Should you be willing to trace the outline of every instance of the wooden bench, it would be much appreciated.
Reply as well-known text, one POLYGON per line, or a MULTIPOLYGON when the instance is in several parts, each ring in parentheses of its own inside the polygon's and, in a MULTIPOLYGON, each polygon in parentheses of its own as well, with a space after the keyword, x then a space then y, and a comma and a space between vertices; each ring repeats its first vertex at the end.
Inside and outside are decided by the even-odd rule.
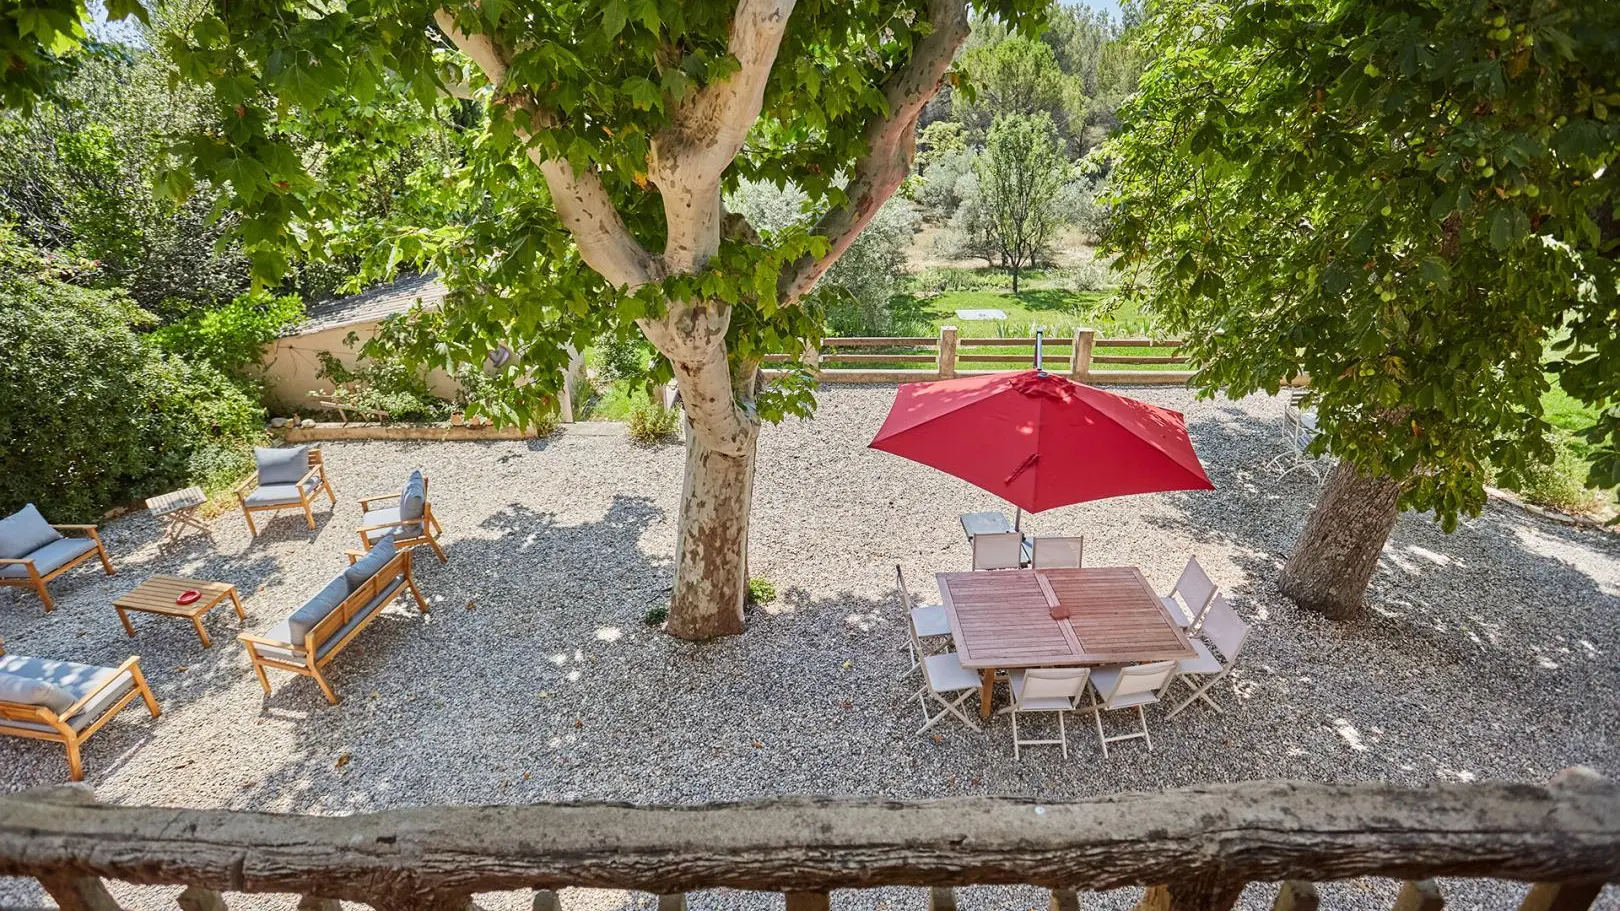
POLYGON ((256 537, 257 529, 252 517, 252 512, 274 512, 291 508, 301 508, 305 515, 308 526, 312 530, 317 527, 311 506, 318 492, 324 490, 332 506, 336 506, 336 497, 325 472, 324 459, 318 446, 311 446, 307 450, 309 468, 296 483, 261 486, 258 469, 234 489, 251 534, 256 537))
POLYGON ((70 706, 59 710, 45 704, 0 700, 0 734, 62 743, 66 747, 71 780, 80 781, 84 778, 81 745, 119 712, 140 697, 153 717, 160 716, 161 710, 139 666, 139 658, 132 656, 116 668, 110 668, 19 656, 6 656, 0 643, 0 673, 12 677, 46 682, 75 699, 70 706))
MULTIPOLYGON (((351 590, 339 604, 312 626, 299 642, 291 642, 291 615, 262 637, 243 633, 237 637, 246 649, 265 694, 272 693, 266 670, 271 668, 313 678, 331 705, 340 701, 322 671, 390 602, 407 589, 424 615, 430 609, 414 583, 411 571, 411 550, 396 550, 375 573, 351 590)), ((350 551, 348 555, 352 566, 368 555, 350 551)), ((335 584, 344 577, 338 576, 329 584, 335 584)))

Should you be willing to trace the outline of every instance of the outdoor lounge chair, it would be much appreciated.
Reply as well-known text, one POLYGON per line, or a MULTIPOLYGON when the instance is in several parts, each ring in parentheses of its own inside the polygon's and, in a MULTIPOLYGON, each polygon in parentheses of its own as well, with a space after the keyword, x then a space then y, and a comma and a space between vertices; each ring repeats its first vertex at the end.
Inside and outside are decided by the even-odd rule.
POLYGON ((112 668, 20 656, 6 656, 0 645, 0 734, 62 743, 66 747, 71 781, 81 781, 84 776, 80 746, 112 717, 139 697, 154 718, 162 713, 135 656, 112 668))
POLYGON ((1153 748, 1143 706, 1158 702, 1158 692, 1167 686, 1178 668, 1175 661, 1162 661, 1147 664, 1103 667, 1093 670, 1090 676, 1093 689, 1091 709, 1094 713, 1097 731, 1105 758, 1108 758, 1108 744, 1133 739, 1145 739, 1150 753, 1153 748), (1116 710, 1135 708, 1140 724, 1140 731, 1113 737, 1105 736, 1101 719, 1103 710, 1116 710))
POLYGON ((310 530, 316 526, 311 504, 323 488, 332 506, 336 506, 336 498, 325 472, 323 457, 319 447, 298 446, 290 448, 255 448, 256 472, 234 489, 251 534, 257 537, 257 528, 252 518, 253 512, 274 511, 301 507, 310 530))
POLYGON ((896 568, 897 585, 908 624, 908 648, 912 661, 902 677, 906 676, 920 668, 923 658, 933 652, 923 640, 949 639, 952 635, 948 616, 942 604, 917 604, 913 599, 906 585, 901 568, 897 563, 896 568))
POLYGON ((420 470, 414 470, 400 492, 363 498, 359 501, 363 512, 363 525, 358 530, 364 550, 369 552, 384 536, 392 536, 396 548, 410 548, 424 543, 431 547, 442 563, 448 560, 437 539, 443 531, 427 498, 428 480, 420 470), (373 505, 388 500, 398 501, 392 506, 373 505))
POLYGON ((94 556, 98 556, 108 576, 116 574, 95 525, 47 523, 31 502, 17 512, 0 521, 0 585, 32 588, 42 601, 47 612, 54 609, 54 601, 47 591, 46 584, 94 556), (86 537, 64 537, 63 531, 85 532, 86 537))
POLYGON ((1009 680, 1013 703, 1000 711, 1012 715, 1015 760, 1020 759, 1020 747, 1026 745, 1060 745, 1063 757, 1067 758, 1067 742, 1064 715, 1077 709, 1080 696, 1085 692, 1090 673, 1089 667, 1073 668, 1046 668, 1014 669, 1009 672, 1009 680), (1020 739, 1018 724, 1019 713, 1051 712, 1057 715, 1059 734, 1057 739, 1020 739))
POLYGON ((313 678, 329 702, 335 705, 340 701, 322 671, 383 609, 407 589, 423 614, 428 612, 427 604, 415 586, 411 573, 411 551, 397 551, 391 539, 385 537, 368 553, 350 552, 351 566, 332 579, 324 589, 262 636, 239 634, 266 695, 272 691, 266 672, 267 667, 313 678))

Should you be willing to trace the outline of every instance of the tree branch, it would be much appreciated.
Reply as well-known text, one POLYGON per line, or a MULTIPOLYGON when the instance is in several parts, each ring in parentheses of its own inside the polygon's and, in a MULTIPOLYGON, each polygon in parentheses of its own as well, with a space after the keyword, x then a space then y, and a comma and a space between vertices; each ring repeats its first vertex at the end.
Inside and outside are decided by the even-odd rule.
MULTIPOLYGON (((594 168, 576 173, 568 162, 544 157, 539 149, 530 144, 526 153, 540 169, 550 189, 560 220, 573 236, 585 262, 615 286, 636 288, 663 275, 654 260, 630 234, 594 168)), ((497 96, 507 107, 522 110, 537 122, 545 125, 551 120, 533 99, 522 93, 513 93, 504 85, 509 68, 507 57, 488 35, 466 33, 459 28, 452 13, 442 9, 435 11, 435 21, 453 44, 477 64, 497 90, 497 96)), ((531 134, 526 124, 518 123, 516 132, 528 143, 531 134)))
POLYGON ((760 114, 765 89, 795 0, 740 0, 727 46, 741 68, 723 81, 710 84, 681 103, 674 112, 673 123, 652 137, 648 176, 658 186, 665 206, 667 234, 664 262, 670 272, 691 272, 700 269, 718 248, 720 236, 720 179, 740 150, 747 135, 760 114))
POLYGON ((809 291, 830 266, 844 253, 909 173, 915 152, 915 132, 923 107, 938 92, 947 68, 970 31, 965 0, 929 0, 927 16, 934 30, 915 44, 911 58, 884 82, 883 91, 889 110, 888 116, 873 116, 862 133, 869 152, 858 161, 846 190, 847 202, 828 211, 817 223, 812 233, 828 238, 829 248, 823 257, 804 256, 784 269, 778 284, 779 301, 790 304, 809 291))

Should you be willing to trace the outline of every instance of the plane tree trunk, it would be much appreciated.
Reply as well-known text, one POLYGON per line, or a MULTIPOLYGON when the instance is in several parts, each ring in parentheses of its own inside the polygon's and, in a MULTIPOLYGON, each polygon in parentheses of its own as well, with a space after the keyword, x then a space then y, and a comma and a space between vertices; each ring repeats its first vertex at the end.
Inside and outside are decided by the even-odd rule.
POLYGON ((1398 516, 1399 483, 1391 478, 1363 474, 1342 460, 1332 470, 1279 579, 1281 592, 1302 607, 1338 620, 1356 620, 1364 614, 1365 593, 1377 565, 1378 558, 1398 516))

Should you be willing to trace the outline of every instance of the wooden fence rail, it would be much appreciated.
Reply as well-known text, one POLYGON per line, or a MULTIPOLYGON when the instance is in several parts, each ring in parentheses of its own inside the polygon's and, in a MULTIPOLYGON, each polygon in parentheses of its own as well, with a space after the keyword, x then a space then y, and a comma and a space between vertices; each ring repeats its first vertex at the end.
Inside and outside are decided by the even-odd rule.
POLYGON ((0 797, 0 875, 35 876, 66 911, 113 911, 116 906, 101 877, 141 884, 188 886, 179 904, 194 911, 224 911, 221 891, 292 893, 306 896, 301 908, 331 909, 334 898, 362 902, 382 910, 466 911, 475 892, 536 888, 535 909, 555 909, 554 889, 575 886, 637 890, 660 895, 659 907, 681 908, 687 891, 724 887, 785 893, 788 911, 825 909, 832 889, 904 886, 931 887, 931 908, 954 908, 953 887, 986 884, 1027 884, 1053 890, 1052 908, 1079 908, 1076 892, 1146 885, 1141 908, 1162 911, 1223 911, 1232 907, 1245 883, 1289 881, 1276 908, 1315 908, 1314 882, 1378 874, 1413 881, 1397 908, 1435 908, 1433 876, 1488 877, 1537 883, 1522 909, 1586 909, 1604 883, 1620 881, 1620 787, 1588 770, 1573 768, 1546 786, 1494 783, 1449 784, 1416 789, 1379 784, 1335 785, 1304 782, 1251 782, 1043 804, 1025 800, 955 799, 916 803, 798 799, 688 807, 581 804, 492 807, 425 807, 337 817, 101 805, 83 788, 42 789, 0 797))
MULTIPOLYGON (((886 383, 937 379, 1016 369, 1033 365, 1033 354, 999 350, 1010 348, 1033 349, 1035 338, 960 338, 956 327, 944 326, 937 337, 850 337, 825 339, 820 347, 797 359, 784 354, 765 357, 766 364, 780 364, 799 359, 810 366, 823 382, 886 383), (960 369, 962 365, 998 365, 988 370, 960 369), (886 347, 886 353, 863 350, 886 347), (927 367, 897 366, 913 364, 931 365, 927 367)), ((1193 372, 1183 369, 1096 369, 1098 365, 1129 365, 1141 367, 1173 367, 1187 364, 1187 359, 1174 352, 1184 344, 1181 340, 1140 338, 1099 339, 1093 329, 1079 329, 1070 337, 1043 338, 1041 366, 1080 381, 1098 384, 1185 384, 1193 372), (1093 354, 1095 348, 1127 348, 1165 349, 1164 354, 1093 354)))

